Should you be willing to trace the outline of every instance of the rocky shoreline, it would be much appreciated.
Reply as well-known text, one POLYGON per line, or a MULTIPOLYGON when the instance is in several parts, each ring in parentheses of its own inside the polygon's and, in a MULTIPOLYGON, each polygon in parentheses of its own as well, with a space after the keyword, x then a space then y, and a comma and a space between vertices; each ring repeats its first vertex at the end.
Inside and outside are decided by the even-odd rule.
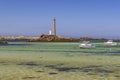
POLYGON ((23 40, 30 42, 79 42, 79 39, 73 38, 68 38, 59 36, 51 35, 42 34, 40 37, 30 37, 20 36, 16 37, 12 36, 8 36, 4 37, 5 36, 0 36, 1 43, 0 44, 4 43, 4 41, 9 41, 10 40, 14 41, 23 40))
MULTIPOLYGON (((18 36, 17 37, 13 36, 0 36, 0 44, 8 44, 7 41, 17 41, 21 40, 19 41, 33 42, 76 42, 83 41, 96 40, 104 40, 102 41, 106 40, 106 41, 110 39, 104 38, 97 38, 83 37, 78 38, 64 37, 53 35, 42 34, 42 35, 39 36, 41 37, 32 37, 18 36)), ((114 40, 120 41, 120 38, 116 39, 111 39, 114 40)))
POLYGON ((30 40, 30 42, 79 42, 79 39, 73 38, 66 38, 58 36, 52 35, 47 35, 43 34, 40 36, 41 37, 35 40, 30 40))

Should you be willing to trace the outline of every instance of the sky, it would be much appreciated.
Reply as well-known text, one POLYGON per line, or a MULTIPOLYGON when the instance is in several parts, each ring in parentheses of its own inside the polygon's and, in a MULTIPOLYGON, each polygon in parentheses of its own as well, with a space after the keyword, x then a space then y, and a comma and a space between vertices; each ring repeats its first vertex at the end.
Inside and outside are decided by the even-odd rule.
POLYGON ((120 38, 120 0, 0 0, 0 35, 3 36, 17 36, 21 35, 28 36, 39 36, 44 33, 44 34, 48 34, 49 31, 52 27, 52 20, 55 16, 56 20, 57 34, 58 36, 73 37, 79 38, 80 37, 84 37, 103 38, 103 37, 110 38, 120 38))

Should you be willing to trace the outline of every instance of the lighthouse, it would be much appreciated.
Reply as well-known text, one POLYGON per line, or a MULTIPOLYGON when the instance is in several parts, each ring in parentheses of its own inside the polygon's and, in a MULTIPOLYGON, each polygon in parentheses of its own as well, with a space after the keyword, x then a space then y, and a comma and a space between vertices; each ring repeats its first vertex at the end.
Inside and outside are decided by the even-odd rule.
POLYGON ((52 25, 52 30, 51 35, 55 35, 56 37, 56 20, 57 19, 53 18, 52 25))

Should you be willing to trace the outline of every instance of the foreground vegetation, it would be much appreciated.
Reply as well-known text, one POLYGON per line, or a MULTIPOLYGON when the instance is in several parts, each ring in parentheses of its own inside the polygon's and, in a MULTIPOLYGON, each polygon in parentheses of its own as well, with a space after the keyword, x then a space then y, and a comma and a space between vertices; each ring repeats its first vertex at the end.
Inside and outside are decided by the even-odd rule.
POLYGON ((120 46, 114 47, 112 47, 104 46, 102 43, 98 42, 94 44, 98 45, 96 49, 79 49, 78 45, 80 44, 78 43, 29 43, 25 45, 21 44, 15 45, 5 45, 7 46, 1 45, 0 48, 0 80, 119 80, 120 78, 120 55, 119 57, 120 52, 119 48, 120 46))

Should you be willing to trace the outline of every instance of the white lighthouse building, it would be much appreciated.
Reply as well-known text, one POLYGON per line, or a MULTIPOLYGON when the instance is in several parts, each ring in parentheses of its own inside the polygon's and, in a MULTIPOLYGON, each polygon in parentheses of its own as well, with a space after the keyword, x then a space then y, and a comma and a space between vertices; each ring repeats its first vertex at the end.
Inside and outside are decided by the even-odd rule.
POLYGON ((56 19, 54 17, 52 23, 52 28, 51 35, 56 35, 56 19))

